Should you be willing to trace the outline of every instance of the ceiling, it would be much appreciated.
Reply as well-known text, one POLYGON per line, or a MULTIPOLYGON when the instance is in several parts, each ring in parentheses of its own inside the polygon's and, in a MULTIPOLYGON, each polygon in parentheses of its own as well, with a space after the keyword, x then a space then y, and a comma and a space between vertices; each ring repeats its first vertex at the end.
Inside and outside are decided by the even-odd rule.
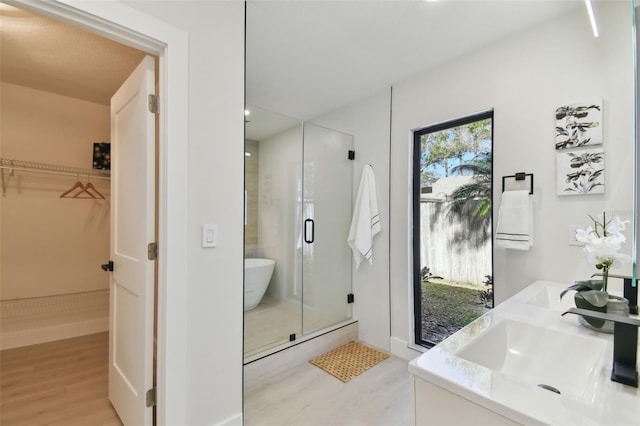
POLYGON ((69 25, 0 3, 0 81, 76 98, 100 104, 109 105, 111 97, 146 54, 142 52, 69 25))
POLYGON ((433 1, 411 0, 388 0, 384 1, 253 1, 247 3, 246 70, 246 102, 305 121, 388 88, 396 83, 497 40, 584 5, 583 0, 451 0, 433 1))
MULTIPOLYGON (((387 88, 393 84, 484 45, 581 5, 581 0, 457 0, 429 1, 388 0, 378 1, 251 1, 247 3, 246 99, 248 103, 300 119, 309 119, 387 88)), ((140 61, 144 53, 77 28, 0 3, 0 77, 2 81, 109 105, 110 97, 140 61)))

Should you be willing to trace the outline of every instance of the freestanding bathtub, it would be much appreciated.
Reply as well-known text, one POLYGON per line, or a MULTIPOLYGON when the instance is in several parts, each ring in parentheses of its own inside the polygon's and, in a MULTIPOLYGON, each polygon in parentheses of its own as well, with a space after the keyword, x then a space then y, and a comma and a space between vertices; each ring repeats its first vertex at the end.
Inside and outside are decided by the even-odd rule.
POLYGON ((269 284, 275 265, 275 261, 270 259, 252 258, 246 258, 244 261, 245 276, 244 283, 244 312, 254 308, 260 303, 269 284))

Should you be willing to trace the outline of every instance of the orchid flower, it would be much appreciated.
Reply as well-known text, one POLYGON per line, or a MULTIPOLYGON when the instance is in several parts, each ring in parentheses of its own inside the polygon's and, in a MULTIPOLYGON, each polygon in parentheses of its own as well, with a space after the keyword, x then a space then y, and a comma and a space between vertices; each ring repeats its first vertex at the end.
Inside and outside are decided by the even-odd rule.
POLYGON ((585 244, 583 250, 586 254, 588 262, 595 265, 597 269, 602 270, 603 280, 603 291, 606 291, 609 268, 617 264, 623 264, 630 261, 630 256, 618 252, 626 239, 622 232, 629 221, 622 221, 617 215, 607 221, 606 211, 604 211, 602 223, 590 216, 594 223, 594 227, 590 226, 584 229, 578 229, 576 232, 576 240, 585 244))

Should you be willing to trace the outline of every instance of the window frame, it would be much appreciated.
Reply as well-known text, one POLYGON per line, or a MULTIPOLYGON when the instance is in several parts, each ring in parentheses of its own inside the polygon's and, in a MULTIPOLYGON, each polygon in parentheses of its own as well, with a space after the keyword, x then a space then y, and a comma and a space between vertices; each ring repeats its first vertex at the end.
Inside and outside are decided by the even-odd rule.
MULTIPOLYGON (((412 239, 413 304, 413 318, 414 344, 429 349, 436 344, 422 339, 422 296, 420 265, 420 163, 421 151, 420 140, 423 135, 469 124, 486 119, 491 119, 491 195, 492 237, 494 231, 493 208, 495 204, 493 195, 494 187, 494 163, 493 159, 495 124, 494 109, 489 110, 450 120, 418 129, 413 132, 412 177, 412 239)), ((493 237, 491 243, 491 260, 492 278, 494 271, 493 237)))

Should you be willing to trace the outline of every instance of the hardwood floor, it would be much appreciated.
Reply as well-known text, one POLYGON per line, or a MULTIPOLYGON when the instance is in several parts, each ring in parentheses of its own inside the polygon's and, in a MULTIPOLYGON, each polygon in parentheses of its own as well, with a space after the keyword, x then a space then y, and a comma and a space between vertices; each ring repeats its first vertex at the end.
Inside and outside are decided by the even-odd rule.
POLYGON ((244 426, 377 426, 410 425, 410 400, 409 375, 406 361, 396 357, 390 357, 348 382, 344 383, 309 363, 305 363, 282 373, 272 378, 245 388, 244 395, 244 426))
POLYGON ((107 397, 108 387, 108 332, 104 332, 80 337, 1 351, 0 356, 0 423, 4 426, 31 426, 44 425, 85 426, 90 425, 103 426, 122 425, 107 397))

